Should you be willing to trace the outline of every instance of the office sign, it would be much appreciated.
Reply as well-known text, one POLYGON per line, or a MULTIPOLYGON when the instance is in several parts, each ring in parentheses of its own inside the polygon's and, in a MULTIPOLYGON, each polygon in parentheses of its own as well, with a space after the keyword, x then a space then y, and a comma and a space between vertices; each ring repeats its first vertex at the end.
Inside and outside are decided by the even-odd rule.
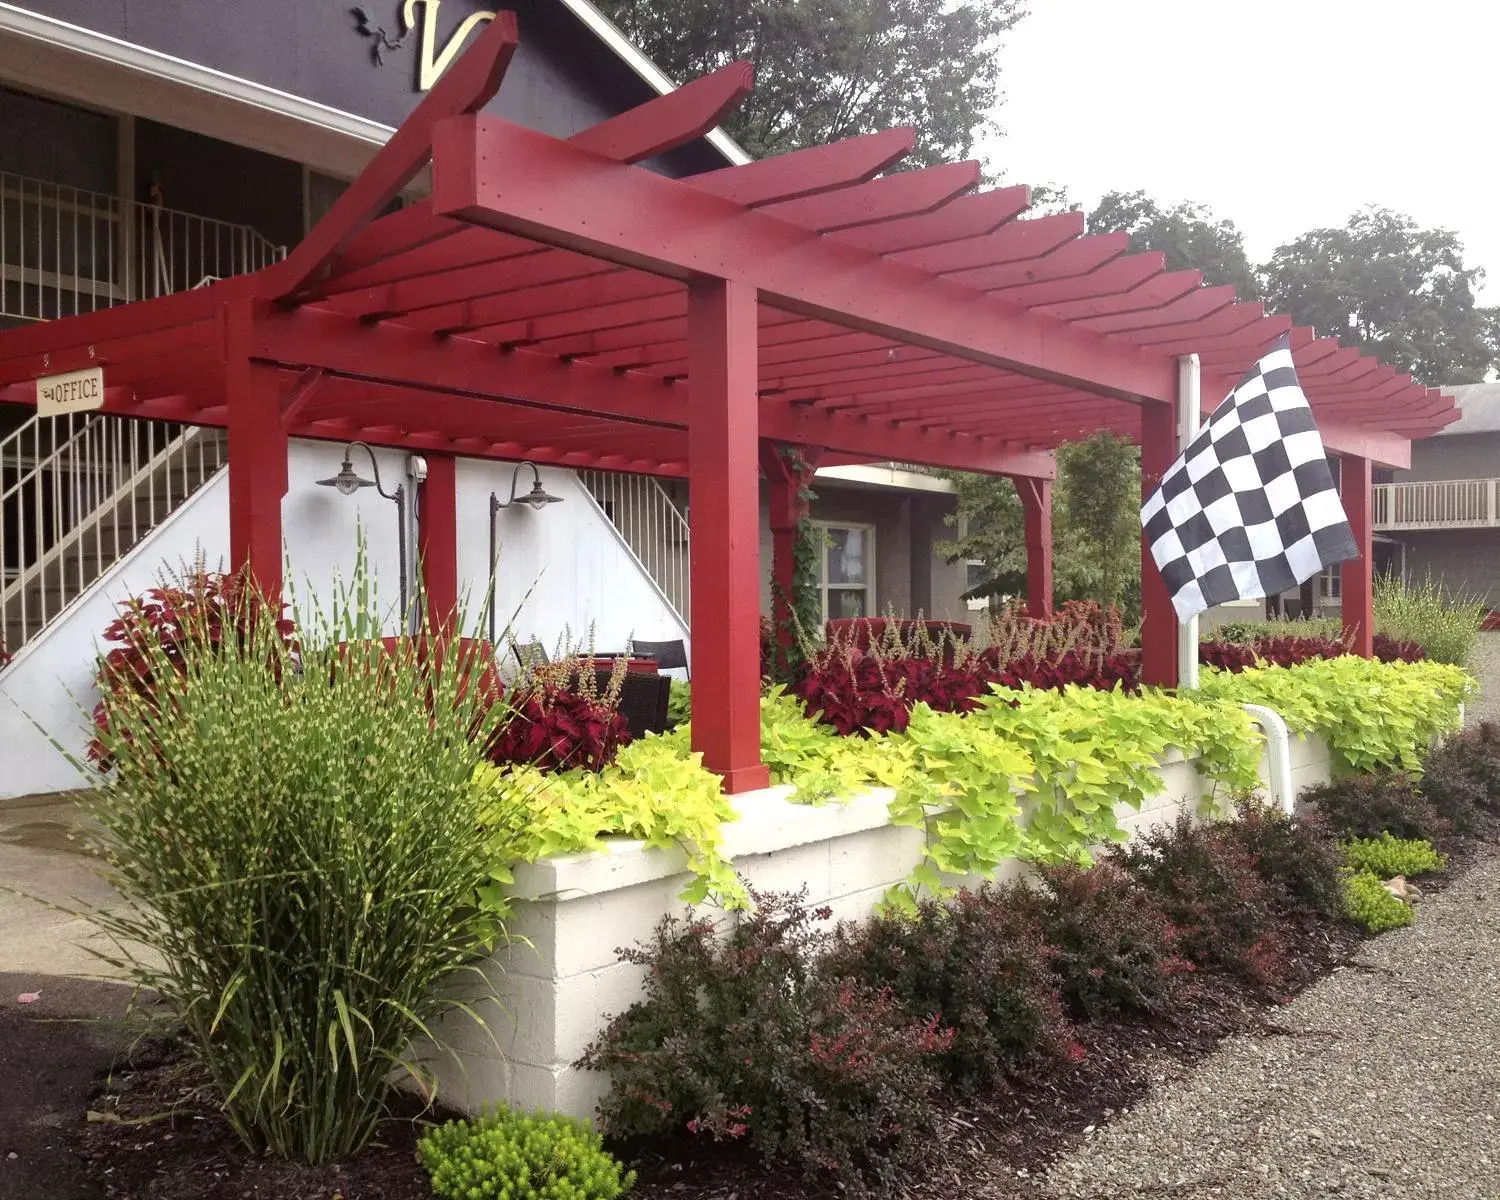
POLYGON ((98 410, 104 405, 103 368, 98 366, 37 379, 37 411, 39 416, 52 416, 98 410))

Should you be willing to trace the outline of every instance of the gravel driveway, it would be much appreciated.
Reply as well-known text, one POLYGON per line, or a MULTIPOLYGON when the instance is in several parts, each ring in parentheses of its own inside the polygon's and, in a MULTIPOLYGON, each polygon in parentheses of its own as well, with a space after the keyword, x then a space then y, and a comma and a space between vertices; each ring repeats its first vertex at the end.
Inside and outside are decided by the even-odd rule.
POLYGON ((1328 977, 1273 1017, 1279 1035, 1232 1038, 1196 1069, 1175 1072, 1136 1108, 1115 1119, 1036 1182, 1035 1197, 1125 1200, 1135 1197, 1171 1197, 1176 1200, 1346 1197, 1493 1200, 1500 1196, 1500 914, 1500 857, 1490 852, 1447 890, 1422 902, 1416 925, 1369 942, 1353 964, 1328 977))
POLYGON ((1467 724, 1475 724, 1482 720, 1500 720, 1500 632, 1484 632, 1479 634, 1472 669, 1480 684, 1480 696, 1466 711, 1467 724))

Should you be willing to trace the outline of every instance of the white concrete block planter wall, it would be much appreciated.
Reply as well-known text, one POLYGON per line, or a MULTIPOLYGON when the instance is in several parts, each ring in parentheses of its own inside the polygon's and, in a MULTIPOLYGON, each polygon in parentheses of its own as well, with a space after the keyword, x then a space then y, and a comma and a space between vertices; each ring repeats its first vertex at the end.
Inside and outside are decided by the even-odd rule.
MULTIPOLYGON (((553 858, 516 870, 516 893, 524 899, 511 929, 530 943, 506 948, 485 966, 493 991, 474 1007, 490 1028, 487 1034, 461 1013, 449 1018, 442 1035, 458 1048, 462 1069, 447 1055, 433 1063, 445 1102, 470 1111, 497 1100, 591 1117, 608 1079, 572 1066, 611 1015, 626 1009, 639 995, 641 969, 618 961, 616 949, 646 939, 664 915, 684 912, 679 895, 689 882, 681 852, 650 848, 637 841, 614 840, 599 852, 553 858)), ((920 859, 923 831, 890 823, 887 808, 892 793, 878 789, 846 802, 814 807, 788 802, 785 787, 745 794, 734 799, 742 818, 725 827, 725 851, 752 887, 769 892, 807 888, 812 905, 829 904, 836 920, 867 918, 888 889, 907 878, 920 859)), ((1167 787, 1138 812, 1122 810, 1121 823, 1131 835, 1199 808, 1207 788, 1191 763, 1173 753, 1158 768, 1167 787)), ((1293 739, 1293 778, 1297 789, 1328 778, 1329 752, 1320 739, 1293 739)), ((1016 878, 1023 866, 1014 862, 1001 870, 1000 878, 1016 878)))

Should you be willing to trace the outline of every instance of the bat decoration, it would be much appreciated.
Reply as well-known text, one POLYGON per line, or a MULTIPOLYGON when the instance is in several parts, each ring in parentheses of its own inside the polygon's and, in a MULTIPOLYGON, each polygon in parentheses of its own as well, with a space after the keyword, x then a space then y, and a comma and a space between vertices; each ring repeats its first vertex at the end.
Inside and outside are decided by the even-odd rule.
POLYGON ((355 5, 349 11, 355 20, 357 33, 372 39, 371 56, 375 65, 383 65, 385 52, 401 49, 407 34, 392 39, 383 26, 375 26, 365 8, 355 5))

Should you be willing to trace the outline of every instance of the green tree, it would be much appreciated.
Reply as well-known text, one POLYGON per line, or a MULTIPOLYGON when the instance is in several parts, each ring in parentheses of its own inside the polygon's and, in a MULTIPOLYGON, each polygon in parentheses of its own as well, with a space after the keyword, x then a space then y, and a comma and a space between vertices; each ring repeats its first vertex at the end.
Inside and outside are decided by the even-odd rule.
POLYGON ((1167 209, 1142 191, 1126 192, 1113 191, 1105 194, 1087 218, 1089 233, 1120 231, 1128 233, 1131 252, 1158 251, 1164 253, 1168 270, 1199 269, 1209 285, 1233 284, 1240 299, 1256 299, 1261 291, 1256 273, 1245 251, 1243 235, 1231 220, 1217 218, 1204 206, 1187 201, 1167 209))
MULTIPOLYGON (((1057 602, 1077 598, 1119 604, 1130 614, 1139 608, 1139 526, 1140 484, 1138 451, 1131 441, 1101 431, 1084 440, 1059 447, 1053 511, 1054 585, 1057 602)), ((950 561, 967 560, 982 563, 983 579, 967 595, 1018 595, 1024 590, 1026 573, 1023 511, 1012 481, 1004 477, 952 472, 957 494, 956 512, 950 520, 958 535, 937 545, 937 551, 950 561)))
POLYGON ((1279 248, 1264 269, 1266 297, 1273 308, 1320 332, 1367 351, 1429 386, 1482 381, 1491 368, 1500 364, 1500 309, 1479 307, 1474 296, 1483 271, 1464 265, 1462 245, 1453 231, 1423 229, 1411 218, 1378 206, 1356 212, 1344 228, 1315 229, 1279 248))
POLYGON ((768 0, 759 4, 705 0, 606 0, 601 6, 631 40, 672 77, 680 82, 746 57, 756 65, 755 90, 725 122, 725 129, 757 158, 892 126, 911 125, 919 131, 915 159, 927 164, 965 157, 1000 99, 998 49, 1002 37, 1024 14, 1021 0, 768 0))

